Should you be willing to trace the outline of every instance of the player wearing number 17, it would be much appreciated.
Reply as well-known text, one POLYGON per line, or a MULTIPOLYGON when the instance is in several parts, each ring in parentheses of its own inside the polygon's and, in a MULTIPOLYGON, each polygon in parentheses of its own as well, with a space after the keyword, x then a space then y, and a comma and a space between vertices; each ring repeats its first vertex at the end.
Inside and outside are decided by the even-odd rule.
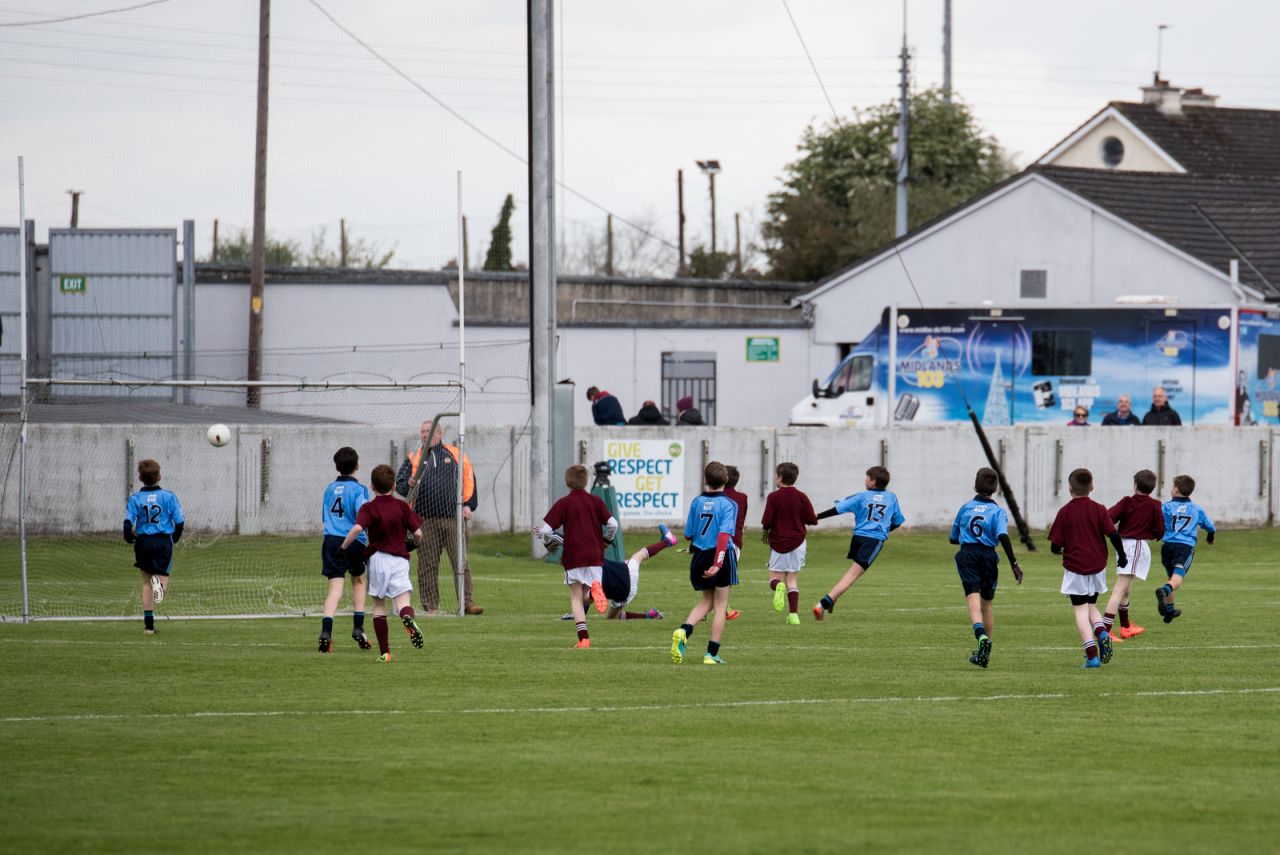
POLYGON ((722 634, 725 626, 730 587, 738 584, 736 554, 732 542, 737 520, 737 504, 723 494, 729 476, 726 466, 722 462, 712 461, 705 467, 703 476, 707 490, 692 501, 683 534, 691 543, 690 581, 695 591, 701 592, 702 598, 691 610, 684 624, 673 633, 671 651, 672 661, 677 664, 683 663, 687 644, 696 624, 711 612, 710 638, 702 663, 708 665, 721 665, 725 663, 719 656, 722 634))
POLYGON ((1169 582, 1155 591, 1158 610, 1166 625, 1182 614, 1174 605, 1174 594, 1181 586, 1192 565, 1199 527, 1207 531, 1206 542, 1213 545, 1216 532, 1215 526, 1201 506, 1192 501, 1190 497, 1195 488, 1195 481, 1190 475, 1179 475, 1173 479, 1172 499, 1162 505, 1165 528, 1161 557, 1169 582))
POLYGON ((845 513, 853 514, 855 521, 848 557, 853 562, 844 575, 831 590, 813 609, 815 620, 822 621, 826 612, 833 612, 836 602, 870 567, 881 551, 890 532, 901 526, 905 521, 895 494, 886 490, 890 480, 890 472, 884 466, 872 466, 865 472, 865 490, 835 502, 833 507, 816 515, 819 520, 845 513))
POLYGON ((950 543, 961 546, 955 561, 965 595, 977 647, 968 661, 984 669, 988 666, 992 645, 994 600, 998 578, 999 557, 995 549, 997 543, 1001 546, 1010 562, 1015 581, 1021 585, 1023 574, 1014 554, 1008 532, 1007 512, 995 503, 992 497, 998 486, 998 474, 992 469, 984 467, 976 473, 974 487, 976 495, 960 508, 950 532, 950 543))

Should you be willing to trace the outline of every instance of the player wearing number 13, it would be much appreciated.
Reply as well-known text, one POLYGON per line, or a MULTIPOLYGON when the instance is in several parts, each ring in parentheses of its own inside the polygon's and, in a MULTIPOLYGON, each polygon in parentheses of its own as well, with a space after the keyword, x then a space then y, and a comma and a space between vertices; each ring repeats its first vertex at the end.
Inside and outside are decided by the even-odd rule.
POLYGON ((848 558, 854 562, 840 580, 813 610, 815 620, 822 621, 826 612, 832 612, 836 602, 869 568, 880 552, 890 532, 902 525, 905 521, 895 494, 886 490, 890 480, 890 472, 884 466, 872 466, 866 472, 866 490, 837 501, 832 508, 817 514, 819 520, 845 513, 853 514, 855 522, 848 558))
POLYGON ((950 532, 950 542, 961 547, 954 559, 965 595, 977 648, 970 657, 970 663, 984 668, 988 666, 992 646, 993 624, 993 605, 998 579, 998 555, 995 548, 999 543, 1008 558, 1016 583, 1021 583, 1023 574, 1014 554, 1008 532, 1007 512, 994 502, 992 497, 999 484, 998 475, 993 469, 983 467, 976 473, 974 487, 976 495, 960 508, 950 532))
POLYGON ((1216 532, 1215 526, 1201 506, 1192 501, 1190 497, 1196 486, 1193 477, 1179 474, 1173 481, 1172 499, 1162 505, 1165 529, 1160 557, 1169 581, 1155 592, 1160 615, 1166 624, 1182 614, 1174 605, 1175 592, 1181 587, 1192 564, 1199 528, 1207 531, 1206 542, 1213 545, 1216 532))

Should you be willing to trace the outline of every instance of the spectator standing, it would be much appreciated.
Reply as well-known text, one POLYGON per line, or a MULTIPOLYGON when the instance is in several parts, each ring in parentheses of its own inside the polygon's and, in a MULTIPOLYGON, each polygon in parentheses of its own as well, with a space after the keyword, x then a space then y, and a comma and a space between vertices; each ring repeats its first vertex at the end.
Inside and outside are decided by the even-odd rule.
POLYGON ((661 412, 654 401, 646 400, 637 414, 627 421, 627 425, 650 426, 667 426, 671 423, 661 412))
POLYGON ((1113 412, 1107 413, 1103 418, 1101 424, 1105 426, 1122 425, 1138 425, 1142 423, 1138 416, 1133 412, 1131 399, 1128 394, 1122 394, 1118 397, 1116 408, 1113 412))
POLYGON ((1074 409, 1073 414, 1073 418, 1068 422, 1068 426, 1090 426, 1088 421, 1089 413, 1088 409, 1082 405, 1077 405, 1074 409))
POLYGON ((677 423, 682 425, 693 426, 705 426, 706 423, 700 411, 694 407, 693 396, 684 396, 677 401, 677 410, 678 414, 677 423))
POLYGON ((1180 426, 1182 422, 1179 413, 1169 405, 1166 390, 1160 386, 1153 388, 1151 408, 1143 418, 1142 424, 1148 426, 1180 426))

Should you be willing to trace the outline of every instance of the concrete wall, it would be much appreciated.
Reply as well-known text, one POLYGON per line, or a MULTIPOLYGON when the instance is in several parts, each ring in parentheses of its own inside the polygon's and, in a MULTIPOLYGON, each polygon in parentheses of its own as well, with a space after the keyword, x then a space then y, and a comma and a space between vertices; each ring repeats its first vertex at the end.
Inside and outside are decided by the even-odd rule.
MULTIPOLYGON (((118 532, 126 495, 134 488, 132 462, 148 456, 162 461, 164 484, 180 496, 192 531, 258 533, 316 532, 322 491, 333 475, 330 460, 334 448, 351 442, 362 455, 361 480, 379 462, 398 464, 407 446, 418 442, 412 430, 362 427, 355 443, 349 426, 238 427, 236 441, 219 450, 205 443, 202 428, 189 426, 109 426, 35 424, 30 426, 28 527, 34 534, 118 532)), ((603 442, 620 438, 681 439, 686 443, 684 505, 698 492, 703 463, 712 458, 737 465, 743 474, 738 488, 750 496, 749 525, 757 526, 777 461, 792 460, 801 467, 800 486, 820 509, 862 487, 865 468, 882 462, 889 466, 910 527, 946 528, 960 504, 971 495, 973 473, 986 462, 971 428, 961 426, 873 430, 702 428, 578 428, 574 456, 589 463, 603 458, 603 442)), ((1132 472, 1148 467, 1164 476, 1160 494, 1167 498, 1173 476, 1185 473, 1197 478, 1196 498, 1220 525, 1269 526, 1278 512, 1280 467, 1275 453, 1280 431, 1263 428, 989 428, 992 445, 1003 457, 1007 476, 1032 527, 1045 528, 1067 498, 1066 476, 1081 465, 1095 472, 1095 498, 1110 504, 1131 491, 1132 472)), ((523 530, 542 509, 530 505, 528 436, 511 426, 469 429, 467 448, 476 470, 481 504, 473 522, 475 531, 523 530)), ((17 425, 0 425, 0 459, 8 462, 0 495, 0 532, 11 536, 17 529, 17 425)), ((847 529, 847 519, 824 520, 824 529, 847 529)))

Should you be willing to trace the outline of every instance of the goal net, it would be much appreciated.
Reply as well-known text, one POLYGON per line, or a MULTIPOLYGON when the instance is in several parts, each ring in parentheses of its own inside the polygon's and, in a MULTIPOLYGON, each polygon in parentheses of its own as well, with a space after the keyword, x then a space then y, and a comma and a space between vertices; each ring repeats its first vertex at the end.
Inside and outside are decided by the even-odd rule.
MULTIPOLYGON (((312 615, 321 612, 327 584, 321 570, 322 508, 325 486, 336 477, 333 454, 344 445, 356 449, 360 458, 355 478, 367 485, 374 467, 385 463, 398 473, 396 493, 430 516, 425 547, 414 557, 414 602, 450 614, 460 613, 465 602, 450 556, 465 564, 466 534, 458 544, 457 479, 444 472, 443 456, 457 452, 465 396, 456 382, 259 384, 260 407, 246 407, 250 386, 232 381, 47 381, 30 389, 26 448, 26 501, 19 502, 20 425, 9 410, 0 423, 0 452, 5 469, 0 488, 0 620, 23 620, 22 554, 25 546, 26 589, 30 619, 141 617, 140 576, 122 532, 127 497, 139 488, 138 463, 151 458, 161 465, 161 486, 178 496, 185 518, 185 533, 175 546, 168 595, 155 610, 157 618, 312 615), (215 423, 228 427, 228 444, 215 448, 206 435, 215 423), (437 425, 442 448, 431 446, 431 424, 437 425), (25 541, 19 539, 19 520, 25 529, 25 541)), ((349 593, 340 608, 350 610, 349 593)))

